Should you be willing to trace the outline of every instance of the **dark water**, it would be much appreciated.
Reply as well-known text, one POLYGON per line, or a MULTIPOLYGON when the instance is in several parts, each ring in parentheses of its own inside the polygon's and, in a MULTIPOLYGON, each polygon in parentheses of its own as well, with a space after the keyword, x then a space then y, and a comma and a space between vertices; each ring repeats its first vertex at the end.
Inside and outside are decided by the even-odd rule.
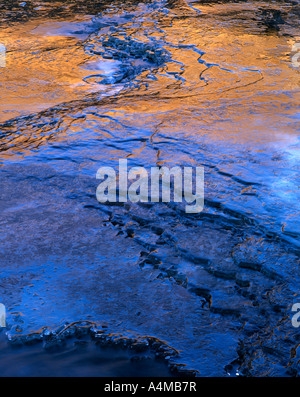
MULTIPOLYGON (((256 376, 277 376, 298 374, 299 368, 297 349, 300 333, 291 323, 291 307, 299 298, 299 70, 291 65, 291 48, 299 32, 299 6, 294 2, 270 4, 266 2, 208 3, 175 1, 123 2, 103 3, 67 1, 63 5, 57 1, 27 2, 2 2, 0 40, 7 48, 6 67, 0 69, 1 98, 0 111, 0 239, 0 300, 7 308, 7 332, 9 339, 43 329, 54 329, 75 321, 93 321, 129 338, 154 337, 180 351, 173 362, 181 363, 205 376, 251 375, 256 376), (128 166, 203 166, 205 173, 205 208, 200 214, 186 214, 179 203, 109 205, 97 203, 95 192, 97 187, 96 172, 100 166, 118 166, 119 158, 128 158, 128 166)), ((91 344, 83 353, 67 346, 68 365, 78 373, 98 374, 98 368, 77 362, 94 361, 95 351, 91 344)), ((28 362, 28 377, 36 371, 33 356, 47 357, 45 371, 55 374, 56 356, 48 356, 39 345, 34 348, 26 346, 15 354, 28 362)), ((112 367, 104 357, 99 372, 118 376, 123 371, 122 354, 115 352, 112 367)), ((156 368, 153 360, 142 370, 151 374, 156 368)), ((7 348, 2 348, 8 361, 16 359, 7 348)), ((133 374, 137 368, 131 366, 125 374, 133 374)))
POLYGON ((163 361, 156 358, 154 354, 148 351, 137 352, 132 349, 127 349, 108 344, 101 344, 91 340, 88 336, 73 337, 63 340, 58 343, 52 344, 46 341, 36 341, 33 343, 22 344, 10 346, 4 336, 1 337, 0 364, 0 369, 1 377, 125 377, 172 377, 174 374, 163 361))

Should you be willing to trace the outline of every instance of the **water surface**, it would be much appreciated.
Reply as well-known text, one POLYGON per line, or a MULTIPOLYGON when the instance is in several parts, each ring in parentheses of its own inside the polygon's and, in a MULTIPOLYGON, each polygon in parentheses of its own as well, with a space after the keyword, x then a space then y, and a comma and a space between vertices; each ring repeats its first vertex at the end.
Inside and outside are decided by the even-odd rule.
POLYGON ((7 67, 0 70, 1 99, 0 112, 1 254, 0 299, 7 307, 7 330, 9 339, 45 329, 55 329, 73 321, 93 321, 130 338, 150 336, 166 342, 180 353, 170 361, 184 364, 202 376, 226 376, 240 374, 259 376, 277 376, 299 373, 297 351, 299 332, 291 326, 291 305, 299 299, 299 70, 291 65, 291 47, 297 40, 300 7, 295 3, 241 2, 221 4, 177 1, 109 2, 96 6, 88 2, 31 2, 2 7, 0 39, 7 47, 7 67), (95 192, 97 187, 96 172, 100 166, 118 166, 119 158, 128 158, 128 166, 203 166, 205 171, 205 209, 199 215, 188 215, 178 203, 108 205, 97 203, 95 192), (284 22, 275 18, 277 10, 284 22))

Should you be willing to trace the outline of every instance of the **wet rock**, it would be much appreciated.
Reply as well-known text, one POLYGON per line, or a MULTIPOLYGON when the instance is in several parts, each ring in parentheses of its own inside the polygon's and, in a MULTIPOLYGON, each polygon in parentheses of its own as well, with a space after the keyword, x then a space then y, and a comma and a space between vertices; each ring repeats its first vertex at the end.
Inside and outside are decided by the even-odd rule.
POLYGON ((246 279, 239 277, 237 277, 236 280, 236 284, 241 287, 245 288, 250 286, 250 281, 246 279))
POLYGON ((108 77, 101 76, 99 77, 105 77, 100 80, 100 84, 105 84, 128 83, 145 70, 162 65, 170 59, 170 54, 154 40, 150 40, 145 37, 145 41, 135 39, 130 36, 127 36, 125 32, 118 32, 117 27, 114 32, 104 35, 99 38, 95 37, 91 39, 85 44, 86 50, 90 53, 101 56, 106 59, 114 59, 122 63, 118 66, 118 70, 108 77))
POLYGON ((39 333, 32 333, 34 334, 26 335, 23 340, 23 341, 25 345, 33 345, 42 341, 42 335, 39 333))
POLYGON ((189 291, 197 295, 198 296, 202 297, 206 300, 205 301, 202 306, 202 308, 206 301, 207 302, 209 307, 210 308, 212 304, 212 296, 210 290, 203 288, 194 286, 190 288, 189 291))
POLYGON ((142 352, 146 351, 149 347, 149 344, 147 342, 143 342, 139 341, 140 342, 135 342, 131 344, 130 348, 135 351, 138 352, 142 352))
POLYGON ((174 275, 173 277, 177 284, 183 286, 185 288, 187 288, 188 283, 188 279, 187 276, 181 273, 174 275))
POLYGON ((281 11, 277 9, 267 8, 259 8, 258 10, 258 14, 260 19, 260 23, 264 25, 268 29, 280 30, 280 25, 284 24, 285 22, 281 11))
POLYGON ((228 308, 216 307, 212 306, 210 309, 210 311, 214 313, 223 315, 224 316, 228 316, 240 317, 241 315, 240 310, 233 308, 228 308))
POLYGON ((175 363, 171 363, 170 362, 169 367, 172 373, 178 375, 176 376, 189 377, 193 377, 197 376, 198 373, 199 375, 199 371, 187 369, 185 365, 175 363))
POLYGON ((179 368, 177 371, 178 375, 182 377, 195 377, 200 374, 200 372, 196 370, 194 370, 183 368, 179 368))
POLYGON ((256 271, 261 271, 262 267, 262 265, 258 263, 249 262, 243 261, 242 261, 238 263, 238 266, 245 269, 248 269, 256 271))
POLYGON ((133 238, 135 234, 134 228, 130 227, 125 229, 127 230, 126 231, 127 237, 133 238))
POLYGON ((208 269, 208 272, 218 278, 221 278, 227 280, 234 280, 236 277, 236 272, 232 271, 226 271, 218 270, 213 268, 209 268, 211 269, 208 269))

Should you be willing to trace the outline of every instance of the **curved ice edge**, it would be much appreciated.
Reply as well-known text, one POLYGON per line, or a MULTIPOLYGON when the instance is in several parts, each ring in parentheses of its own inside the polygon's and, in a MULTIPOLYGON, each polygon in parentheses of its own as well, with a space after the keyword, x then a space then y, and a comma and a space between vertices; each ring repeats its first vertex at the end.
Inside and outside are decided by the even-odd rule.
POLYGON ((166 342, 154 336, 133 334, 126 336, 119 332, 111 332, 106 325, 96 322, 87 320, 83 320, 64 324, 56 329, 45 326, 38 330, 27 334, 11 335, 9 331, 5 332, 8 344, 15 346, 28 346, 39 343, 43 344, 42 348, 46 350, 51 350, 59 347, 65 342, 67 338, 76 337, 89 336, 91 341, 101 346, 114 347, 128 350, 137 353, 150 351, 154 354, 156 359, 165 361, 171 373, 176 376, 194 377, 199 375, 199 370, 188 368, 186 363, 178 361, 181 359, 179 351, 171 346, 166 342))

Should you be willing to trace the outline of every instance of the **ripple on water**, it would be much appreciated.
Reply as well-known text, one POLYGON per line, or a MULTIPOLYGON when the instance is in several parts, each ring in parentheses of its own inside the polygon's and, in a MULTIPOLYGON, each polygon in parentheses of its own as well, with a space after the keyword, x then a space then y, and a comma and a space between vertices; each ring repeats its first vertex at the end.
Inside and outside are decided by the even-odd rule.
MULTIPOLYGON (((0 31, 0 41, 8 44, 8 67, 0 73, 5 105, 1 107, 0 157, 1 252, 0 301, 6 305, 8 330, 12 337, 36 331, 42 327, 54 329, 61 323, 85 320, 106 322, 114 332, 153 335, 180 351, 180 362, 198 370, 202 376, 222 376, 236 370, 246 375, 287 375, 300 369, 293 351, 299 338, 289 319, 290 306, 299 294, 299 258, 297 144, 297 109, 298 77, 287 56, 290 43, 283 26, 276 33, 267 31, 261 19, 266 13, 257 10, 257 3, 203 5, 194 1, 192 10, 184 1, 169 1, 160 8, 161 3, 103 5, 102 14, 92 19, 87 12, 76 17, 69 7, 56 21, 44 14, 0 31), (96 201, 96 170, 103 165, 117 167, 119 158, 128 158, 129 166, 182 165, 205 167, 205 209, 195 217, 186 214, 182 205, 174 203, 100 204, 96 201)), ((64 370, 67 363, 76 373, 117 374, 125 368, 130 375, 135 363, 129 364, 131 355, 120 350, 101 350, 88 340, 70 338, 58 353, 45 352, 40 344, 13 351, 5 345, 2 352, 23 371, 23 360, 27 360, 31 374, 38 368, 34 356, 42 357, 44 373, 64 370), (89 361, 89 371, 82 361, 89 361)), ((152 358, 144 368, 149 374, 158 369, 152 358)))

